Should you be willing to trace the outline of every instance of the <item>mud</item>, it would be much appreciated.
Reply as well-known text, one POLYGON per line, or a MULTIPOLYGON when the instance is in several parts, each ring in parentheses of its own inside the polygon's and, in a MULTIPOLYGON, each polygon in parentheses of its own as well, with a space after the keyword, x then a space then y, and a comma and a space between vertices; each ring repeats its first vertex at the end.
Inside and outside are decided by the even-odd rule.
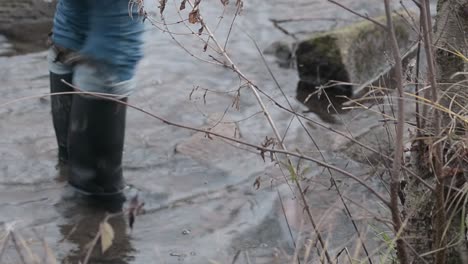
MULTIPOLYGON (((114 244, 106 254, 94 256, 91 263, 210 263, 287 263, 294 254, 294 244, 316 241, 287 173, 268 160, 264 161, 256 151, 162 123, 134 109, 128 111, 124 166, 126 181, 139 190, 145 202, 145 213, 138 217, 133 230, 129 230, 124 219, 113 219, 112 224, 116 233, 114 244), (257 178, 260 184, 258 189, 253 185, 257 178)), ((57 148, 50 118, 50 99, 44 95, 49 91, 46 52, 41 52, 0 58, 0 77, 2 93, 0 100, 0 224, 21 234, 36 252, 44 252, 40 239, 44 239, 61 263, 76 263, 84 258, 85 251, 105 213, 71 195, 55 168, 57 148)), ((259 144, 273 135, 251 92, 246 89, 241 90, 239 110, 231 107, 237 93, 224 92, 238 89, 239 79, 231 70, 202 62, 189 55, 174 42, 168 34, 148 25, 145 59, 140 64, 137 76, 139 88, 131 98, 132 104, 172 121, 195 127, 209 127, 221 133, 259 144)), ((286 36, 268 20, 296 17, 325 18, 312 23, 292 23, 287 25, 289 31, 323 31, 358 19, 347 12, 324 1, 296 0, 280 0, 268 1, 245 1, 244 10, 230 34, 228 45, 230 53, 242 71, 265 92, 284 105, 288 105, 263 64, 259 53, 246 32, 256 40, 261 50, 286 36), (341 18, 333 22, 327 18, 341 18)), ((321 159, 321 152, 327 162, 351 172, 361 178, 385 196, 385 189, 372 166, 352 159, 341 150, 350 141, 310 122, 304 123, 320 150, 316 148, 300 123, 288 113, 266 100, 269 109, 290 149, 300 148, 303 153, 321 159)), ((352 250, 360 243, 335 189, 330 187, 330 177, 327 170, 313 163, 301 161, 302 181, 315 221, 329 243, 330 252, 335 255, 345 248, 352 250)), ((380 116, 368 111, 347 111, 334 118, 332 123, 323 123, 324 109, 317 115, 296 100, 298 77, 295 69, 278 67, 273 56, 266 55, 266 59, 293 108, 327 127, 350 132, 356 136, 362 135, 378 124, 380 116)), ((374 216, 385 218, 388 214, 380 202, 361 186, 337 173, 332 173, 370 250, 384 246, 372 228, 385 229, 374 220, 374 216)), ((215 31, 220 40, 226 39, 235 8, 231 5, 224 12, 219 1, 205 1, 201 11, 211 25, 216 25, 218 18, 224 13, 223 24, 215 31)), ((383 5, 377 1, 348 1, 341 1, 359 12, 365 12, 372 16, 382 14, 383 5)), ((193 36, 175 35, 195 55, 210 60, 209 55, 220 56, 211 51, 203 52, 203 45, 193 36)), ((18 259, 13 244, 8 244, 1 263, 15 263, 18 259)), ((170 0, 167 7, 168 23, 181 20, 174 12, 175 6, 170 0)), ((175 32, 187 32, 187 28, 179 24, 170 27, 175 32)), ((0 49, 5 51, 9 44, 0 37, 0 49)), ((313 264, 319 260, 313 249, 313 264)))

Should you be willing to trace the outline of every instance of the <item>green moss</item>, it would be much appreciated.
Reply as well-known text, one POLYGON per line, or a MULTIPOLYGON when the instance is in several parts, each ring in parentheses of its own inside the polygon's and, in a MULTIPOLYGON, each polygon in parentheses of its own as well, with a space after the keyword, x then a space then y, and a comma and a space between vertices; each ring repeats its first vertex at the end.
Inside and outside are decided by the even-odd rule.
POLYGON ((328 35, 319 38, 315 38, 310 41, 310 45, 313 47, 314 53, 317 53, 328 59, 330 63, 334 63, 333 64, 342 62, 341 61, 341 57, 340 50, 336 42, 337 41, 335 37, 328 35))

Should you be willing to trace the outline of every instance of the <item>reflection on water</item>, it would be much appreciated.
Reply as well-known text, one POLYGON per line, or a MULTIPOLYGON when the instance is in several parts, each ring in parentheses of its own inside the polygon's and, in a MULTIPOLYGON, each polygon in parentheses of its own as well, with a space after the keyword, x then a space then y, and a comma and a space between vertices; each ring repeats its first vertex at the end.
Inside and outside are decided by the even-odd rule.
POLYGON ((352 97, 352 91, 350 85, 335 85, 325 88, 319 89, 312 83, 302 80, 298 82, 297 87, 296 99, 307 107, 309 111, 316 114, 324 121, 330 123, 336 123, 335 115, 343 113, 347 110, 342 110, 342 104, 348 100, 347 98, 352 97))
MULTIPOLYGON (((67 192, 55 206, 57 211, 63 216, 64 224, 60 224, 58 228, 63 237, 63 242, 68 242, 74 244, 75 248, 64 254, 63 263, 77 263, 82 262, 85 258, 99 229, 100 225, 109 213, 117 213, 122 211, 123 206, 123 202, 110 201, 103 203, 77 194, 70 188, 65 188, 65 192, 67 192)), ((89 263, 106 263, 127 264, 134 260, 135 250, 130 241, 127 228, 127 223, 123 214, 109 218, 108 222, 112 227, 114 234, 112 245, 105 253, 102 253, 100 240, 97 240, 89 259, 89 263)))

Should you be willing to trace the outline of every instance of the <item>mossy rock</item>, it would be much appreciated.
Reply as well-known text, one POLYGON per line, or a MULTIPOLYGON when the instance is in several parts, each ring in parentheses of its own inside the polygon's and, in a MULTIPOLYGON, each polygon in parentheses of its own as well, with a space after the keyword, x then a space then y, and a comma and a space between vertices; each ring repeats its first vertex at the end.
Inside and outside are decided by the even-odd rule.
MULTIPOLYGON (((317 34, 299 43, 296 53, 298 70, 300 79, 315 87, 327 84, 331 81, 348 82, 354 84, 347 87, 349 90, 345 95, 351 95, 356 87, 376 78, 392 64, 392 60, 390 46, 387 32, 381 27, 367 20, 349 26, 328 32, 317 34)), ((408 22, 413 20, 404 14, 395 14, 393 17, 397 38, 402 54, 406 54, 410 49, 417 38, 416 33, 408 22)), ((379 17, 374 19, 383 24, 387 23, 385 17, 379 17)), ((412 14, 412 18, 417 16, 412 14)))

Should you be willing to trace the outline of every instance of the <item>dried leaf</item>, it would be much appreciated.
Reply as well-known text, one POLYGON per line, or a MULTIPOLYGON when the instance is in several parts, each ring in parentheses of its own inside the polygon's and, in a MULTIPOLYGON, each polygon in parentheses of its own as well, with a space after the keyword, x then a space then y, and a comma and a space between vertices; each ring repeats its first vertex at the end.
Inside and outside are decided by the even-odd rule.
POLYGON ((260 150, 260 154, 264 162, 265 162, 265 151, 261 149, 260 150))
POLYGON ((108 250, 111 245, 112 245, 114 237, 114 231, 111 225, 107 222, 104 222, 100 224, 101 244, 102 253, 103 253, 108 250))
POLYGON ((200 15, 199 10, 200 9, 195 9, 191 11, 189 15, 189 21, 190 23, 195 24, 199 22, 200 22, 199 15, 200 15))
POLYGON ((140 214, 144 205, 144 202, 140 199, 138 194, 135 194, 130 200, 128 212, 129 227, 132 229, 135 221, 136 216, 140 214))
POLYGON ((188 0, 183 0, 181 3, 179 10, 181 11, 185 9, 186 5, 186 1, 188 0))
POLYGON ((257 177, 253 185, 257 191, 260 187, 260 177, 257 177))
POLYGON ((167 0, 159 0, 160 6, 159 5, 160 13, 162 15, 164 11, 166 6, 167 0))
POLYGON ((204 28, 202 25, 198 31, 198 35, 201 35, 204 29, 204 28))

